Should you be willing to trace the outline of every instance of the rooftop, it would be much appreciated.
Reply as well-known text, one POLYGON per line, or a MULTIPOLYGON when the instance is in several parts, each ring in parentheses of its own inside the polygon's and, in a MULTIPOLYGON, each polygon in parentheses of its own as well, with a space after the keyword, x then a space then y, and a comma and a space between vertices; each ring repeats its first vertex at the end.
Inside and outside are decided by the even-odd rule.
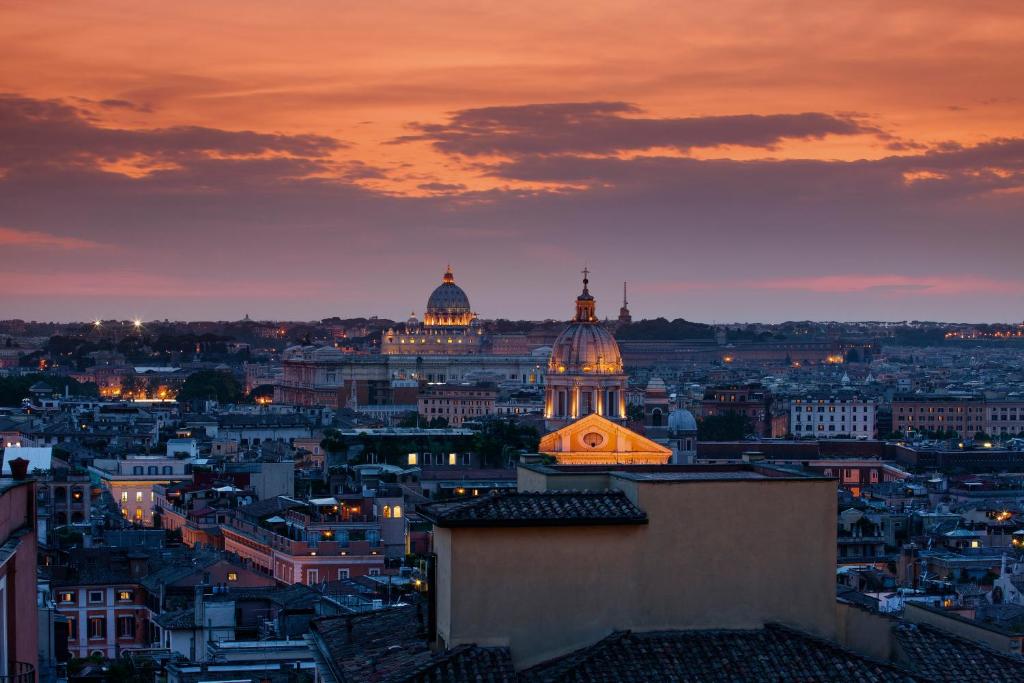
POLYGON ((430 521, 442 527, 495 526, 552 526, 630 524, 645 524, 648 516, 619 491, 560 491, 499 493, 453 502, 430 503, 418 506, 419 512, 430 521))
POLYGON ((838 646, 782 626, 768 625, 765 629, 747 631, 713 630, 704 631, 616 632, 593 645, 522 672, 521 680, 538 683, 552 683, 566 681, 615 681, 619 682, 662 681, 863 681, 903 683, 922 680, 896 667, 862 657, 838 646))

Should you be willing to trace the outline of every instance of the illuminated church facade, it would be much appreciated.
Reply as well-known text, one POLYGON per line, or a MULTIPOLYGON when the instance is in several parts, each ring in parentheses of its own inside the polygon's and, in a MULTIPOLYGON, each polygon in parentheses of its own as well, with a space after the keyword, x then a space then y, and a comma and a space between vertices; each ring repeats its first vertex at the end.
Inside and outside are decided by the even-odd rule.
POLYGON ((626 417, 626 391, 628 382, 618 345, 613 336, 597 318, 594 298, 588 291, 588 271, 584 270, 583 291, 577 298, 574 317, 553 344, 545 379, 545 419, 548 429, 557 429, 592 413, 613 421, 624 421, 626 417))
POLYGON ((388 328, 382 336, 381 353, 385 355, 474 355, 482 352, 484 337, 476 315, 472 310, 466 292, 455 283, 454 276, 449 265, 443 276, 442 282, 429 296, 422 323, 412 316, 402 329, 388 328))

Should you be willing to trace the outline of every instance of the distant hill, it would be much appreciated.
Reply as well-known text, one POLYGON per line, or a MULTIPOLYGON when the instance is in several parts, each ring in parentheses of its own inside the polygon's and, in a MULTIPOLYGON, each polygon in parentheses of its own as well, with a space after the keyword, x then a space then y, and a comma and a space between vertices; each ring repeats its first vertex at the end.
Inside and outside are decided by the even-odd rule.
POLYGON ((710 325, 688 321, 680 318, 670 321, 665 318, 660 317, 655 319, 637 321, 620 327, 616 332, 616 338, 623 340, 669 340, 692 339, 713 339, 715 328, 710 325))

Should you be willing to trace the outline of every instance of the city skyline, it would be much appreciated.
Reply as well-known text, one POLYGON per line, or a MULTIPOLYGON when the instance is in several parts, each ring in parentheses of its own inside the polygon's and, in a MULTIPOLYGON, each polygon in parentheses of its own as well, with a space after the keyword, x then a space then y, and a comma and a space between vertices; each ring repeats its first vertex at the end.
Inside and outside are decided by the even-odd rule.
POLYGON ((400 320, 421 310, 448 262, 481 318, 569 319, 583 264, 590 264, 598 317, 615 318, 626 279, 634 319, 662 317, 700 321, 877 320, 1020 322, 1024 308, 1024 278, 1019 271, 1020 214, 1024 206, 1024 104, 1013 88, 1024 79, 1021 62, 1005 58, 1024 49, 1024 9, 1014 2, 861 4, 846 9, 801 2, 769 9, 745 1, 714 9, 650 2, 641 8, 599 2, 580 9, 444 4, 427 13, 399 3, 380 9, 311 2, 288 10, 271 4, 140 6, 118 2, 92 2, 72 8, 0 3, 0 57, 9 67, 0 78, 0 285, 6 294, 0 317, 38 320, 143 319, 312 319, 377 315, 400 320))

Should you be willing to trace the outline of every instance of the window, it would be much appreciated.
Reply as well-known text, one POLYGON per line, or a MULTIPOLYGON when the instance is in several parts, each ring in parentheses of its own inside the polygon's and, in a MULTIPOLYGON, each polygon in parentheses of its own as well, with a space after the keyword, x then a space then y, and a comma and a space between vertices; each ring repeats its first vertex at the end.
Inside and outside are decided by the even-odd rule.
POLYGON ((67 616, 68 632, 68 636, 69 640, 77 640, 78 636, 77 629, 77 617, 67 616))
POLYGON ((144 472, 144 468, 141 466, 136 466, 134 467, 133 468, 133 475, 142 475, 144 472))
POLYGON ((147 468, 149 476, 150 475, 154 475, 158 474, 159 468, 156 466, 150 466, 147 468))
POLYGON ((393 517, 397 519, 402 517, 402 509, 400 505, 395 505, 393 508, 393 517))
POLYGON ((237 572, 227 572, 227 580, 233 582, 238 580, 238 576, 237 572))
POLYGON ((136 494, 135 498, 135 502, 140 503, 144 502, 143 501, 143 492, 141 491, 137 491, 136 494))
POLYGON ((58 599, 60 603, 65 604, 73 604, 77 602, 76 597, 74 592, 67 591, 58 593, 58 599))
POLYGON ((143 512, 142 508, 137 507, 136 509, 135 507, 135 520, 140 522, 143 518, 143 512))
POLYGON ((385 518, 391 518, 391 507, 388 505, 384 505, 382 509, 382 516, 385 518))
POLYGON ((448 460, 448 465, 453 466, 457 464, 457 454, 455 453, 449 453, 448 460))
POLYGON ((380 576, 380 569, 372 568, 368 571, 368 576, 380 576))
POLYGON ((407 464, 409 465, 416 465, 418 460, 416 453, 408 453, 407 464))
POLYGON ((89 617, 89 639, 106 639, 106 621, 105 617, 89 617))
POLYGON ((117 619, 117 634, 118 638, 127 639, 134 639, 136 632, 135 617, 130 615, 126 616, 119 616, 117 619))
POLYGON ((173 470, 172 466, 163 466, 162 471, 163 474, 168 475, 172 474, 173 470))
POLYGON ((91 604, 100 604, 104 602, 104 595, 103 591, 89 591, 88 596, 88 602, 91 604))
POLYGON ((307 585, 313 585, 318 583, 318 569, 307 569, 307 585))
POLYGON ((131 602, 134 597, 134 592, 130 590, 120 590, 118 593, 118 600, 124 602, 131 602))
POLYGON ((121 502, 123 503, 127 503, 128 501, 128 495, 127 491, 125 491, 121 493, 121 502))
POLYGON ((466 466, 470 465, 470 454, 468 453, 463 453, 462 456, 462 465, 466 466))
POLYGON ((349 579, 350 575, 350 569, 338 569, 337 576, 338 580, 345 580, 349 579))

